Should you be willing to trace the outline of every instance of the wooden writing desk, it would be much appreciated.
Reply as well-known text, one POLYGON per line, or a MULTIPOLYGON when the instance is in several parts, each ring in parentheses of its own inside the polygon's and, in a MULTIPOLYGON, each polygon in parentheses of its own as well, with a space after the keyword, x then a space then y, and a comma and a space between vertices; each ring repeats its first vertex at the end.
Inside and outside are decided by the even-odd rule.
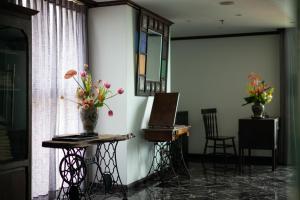
POLYGON ((143 129, 143 130, 145 134, 144 136, 146 140, 153 142, 157 142, 174 141, 178 139, 180 137, 184 135, 190 136, 189 135, 189 128, 192 126, 179 125, 175 125, 174 128, 151 128, 143 129))
MULTIPOLYGON (((43 147, 54 148, 82 148, 94 145, 100 143, 112 142, 121 141, 127 140, 136 137, 132 134, 121 135, 109 134, 102 134, 94 137, 90 137, 89 139, 82 138, 82 139, 75 140, 77 139, 65 139, 59 140, 59 138, 53 140, 43 141, 42 144, 43 147)), ((68 135, 63 135, 66 136, 68 135)))
POLYGON ((153 158, 152 163, 147 176, 149 176, 152 172, 156 173, 160 176, 161 180, 164 180, 163 176, 165 176, 165 172, 167 172, 169 167, 176 177, 177 176, 177 172, 181 172, 185 175, 190 178, 190 174, 185 162, 182 151, 182 145, 181 136, 185 135, 189 136, 189 130, 191 126, 179 125, 175 125, 174 128, 151 128, 143 129, 144 133, 144 138, 150 142, 154 142, 154 154, 153 158))
POLYGON ((119 135, 101 134, 97 136, 86 138, 77 138, 79 135, 69 138, 68 137, 62 138, 55 138, 52 140, 42 142, 42 147, 54 148, 58 148, 63 150, 64 155, 60 162, 59 171, 63 181, 62 186, 57 197, 57 200, 63 199, 78 200, 82 198, 86 199, 90 199, 90 191, 95 185, 94 181, 84 193, 80 187, 84 180, 87 174, 87 164, 95 164, 97 168, 95 176, 93 180, 100 180, 104 185, 105 193, 111 193, 113 189, 120 188, 123 195, 123 199, 127 199, 127 193, 123 185, 119 174, 116 156, 116 150, 118 142, 128 140, 135 137, 133 134, 119 135), (95 154, 89 163, 86 162, 85 157, 86 148, 93 145, 97 145, 97 149, 95 154), (65 182, 67 184, 67 188, 63 186, 65 182))

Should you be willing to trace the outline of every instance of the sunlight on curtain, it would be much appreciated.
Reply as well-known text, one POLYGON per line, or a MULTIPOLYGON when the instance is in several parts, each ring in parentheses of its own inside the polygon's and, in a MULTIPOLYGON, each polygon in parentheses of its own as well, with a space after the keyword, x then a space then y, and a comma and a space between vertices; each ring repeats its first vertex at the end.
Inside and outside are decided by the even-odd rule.
POLYGON ((58 151, 42 148, 42 141, 51 139, 53 135, 78 132, 81 128, 77 106, 76 104, 66 101, 60 100, 59 97, 63 95, 75 100, 76 83, 71 80, 63 80, 64 74, 68 69, 72 68, 76 70, 80 70, 86 61, 86 41, 85 8, 73 5, 66 1, 55 1, 61 3, 58 5, 42 0, 32 0, 29 2, 24 2, 32 8, 39 11, 38 15, 32 18, 32 96, 32 197, 48 194, 48 191, 56 190, 61 184, 56 168, 59 163, 58 151))

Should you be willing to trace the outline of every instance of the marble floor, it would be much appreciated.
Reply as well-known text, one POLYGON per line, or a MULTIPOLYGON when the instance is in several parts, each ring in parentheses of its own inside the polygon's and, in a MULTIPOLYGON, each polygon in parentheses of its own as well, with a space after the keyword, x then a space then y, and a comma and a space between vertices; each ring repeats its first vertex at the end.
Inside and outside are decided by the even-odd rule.
MULTIPOLYGON (((141 183, 138 187, 132 188, 128 191, 128 200, 185 200, 189 199, 194 200, 275 200, 300 200, 293 195, 295 189, 295 176, 296 170, 292 167, 279 166, 273 173, 271 170, 271 166, 257 165, 244 168, 244 171, 241 175, 235 165, 228 166, 227 170, 224 170, 223 165, 218 165, 215 169, 212 164, 206 163, 207 164, 193 162, 195 163, 189 163, 189 168, 191 175, 191 179, 180 178, 174 177, 170 178, 163 184, 159 181, 151 180, 141 183)), ((102 200, 106 199, 113 200, 123 199, 116 196, 105 195, 107 196, 97 195, 90 198, 93 200, 102 200)), ((40 200, 52 199, 46 196, 42 197, 36 199, 40 200)))
MULTIPOLYGON (((200 163, 190 163, 189 168, 190 168, 191 178, 190 180, 180 179, 179 184, 176 178, 173 178, 163 185, 159 182, 149 182, 141 185, 137 188, 129 190, 128 200, 183 200, 187 199, 204 200, 256 200, 299 200, 292 196, 295 180, 295 169, 291 167, 287 167, 279 166, 273 173, 271 170, 271 166, 264 166, 260 165, 256 166, 246 167, 242 175, 233 165, 231 169, 224 170, 221 168, 215 168, 210 164, 205 164, 204 166, 200 163)), ((111 197, 108 199, 119 199, 115 197, 111 197)), ((97 200, 103 199, 104 198, 98 197, 97 200)))

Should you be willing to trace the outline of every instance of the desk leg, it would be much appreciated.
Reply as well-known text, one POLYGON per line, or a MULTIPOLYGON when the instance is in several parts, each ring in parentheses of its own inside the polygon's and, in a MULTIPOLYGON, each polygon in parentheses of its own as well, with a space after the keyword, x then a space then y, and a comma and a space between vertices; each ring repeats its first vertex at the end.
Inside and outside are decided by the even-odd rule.
POLYGON ((61 161, 59 167, 59 172, 63 180, 61 189, 60 190, 57 198, 58 200, 68 198, 66 199, 73 200, 80 200, 83 196, 84 198, 85 199, 90 199, 88 196, 87 198, 85 193, 81 191, 80 185, 84 180, 86 176, 87 172, 86 163, 85 165, 84 157, 86 149, 84 148, 72 148, 68 149, 63 149, 64 156, 61 161), (63 188, 64 184, 65 183, 69 184, 67 188, 63 188))
POLYGON ((127 198, 127 192, 124 186, 120 177, 116 155, 117 145, 118 145, 118 141, 113 142, 101 143, 97 145, 97 149, 95 155, 95 160, 97 168, 93 183, 92 182, 91 189, 95 183, 96 179, 97 180, 103 183, 105 191, 104 190, 105 194, 109 193, 111 194, 117 190, 120 190, 123 196, 123 199, 126 200, 127 198))
POLYGON ((182 137, 181 137, 175 141, 174 140, 171 144, 171 160, 176 173, 185 175, 186 177, 190 178, 191 176, 187 166, 185 162, 184 155, 183 157, 182 144, 182 137))
POLYGON ((177 177, 177 175, 174 169, 173 164, 171 158, 171 154, 170 150, 171 146, 171 142, 155 142, 154 145, 154 155, 152 161, 151 166, 148 172, 147 177, 154 173, 158 174, 161 181, 163 182, 166 180, 165 175, 167 172, 171 172, 168 170, 170 167, 172 175, 176 177, 177 177))

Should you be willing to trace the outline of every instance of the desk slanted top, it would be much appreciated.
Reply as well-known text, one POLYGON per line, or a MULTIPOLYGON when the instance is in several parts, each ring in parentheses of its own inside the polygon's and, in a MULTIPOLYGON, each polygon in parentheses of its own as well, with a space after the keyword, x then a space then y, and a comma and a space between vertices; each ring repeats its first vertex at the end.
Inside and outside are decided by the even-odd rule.
POLYGON ((82 148, 86 147, 100 143, 111 142, 116 142, 121 141, 128 140, 135 137, 135 135, 131 133, 130 134, 122 135, 105 134, 101 134, 92 138, 79 140, 75 141, 67 141, 53 140, 43 141, 42 144, 43 147, 54 148, 82 148))
POLYGON ((180 136, 186 135, 189 136, 189 130, 191 126, 179 125, 175 125, 174 128, 151 128, 143 129, 144 133, 145 133, 144 136, 146 140, 153 142, 176 141, 180 136))

